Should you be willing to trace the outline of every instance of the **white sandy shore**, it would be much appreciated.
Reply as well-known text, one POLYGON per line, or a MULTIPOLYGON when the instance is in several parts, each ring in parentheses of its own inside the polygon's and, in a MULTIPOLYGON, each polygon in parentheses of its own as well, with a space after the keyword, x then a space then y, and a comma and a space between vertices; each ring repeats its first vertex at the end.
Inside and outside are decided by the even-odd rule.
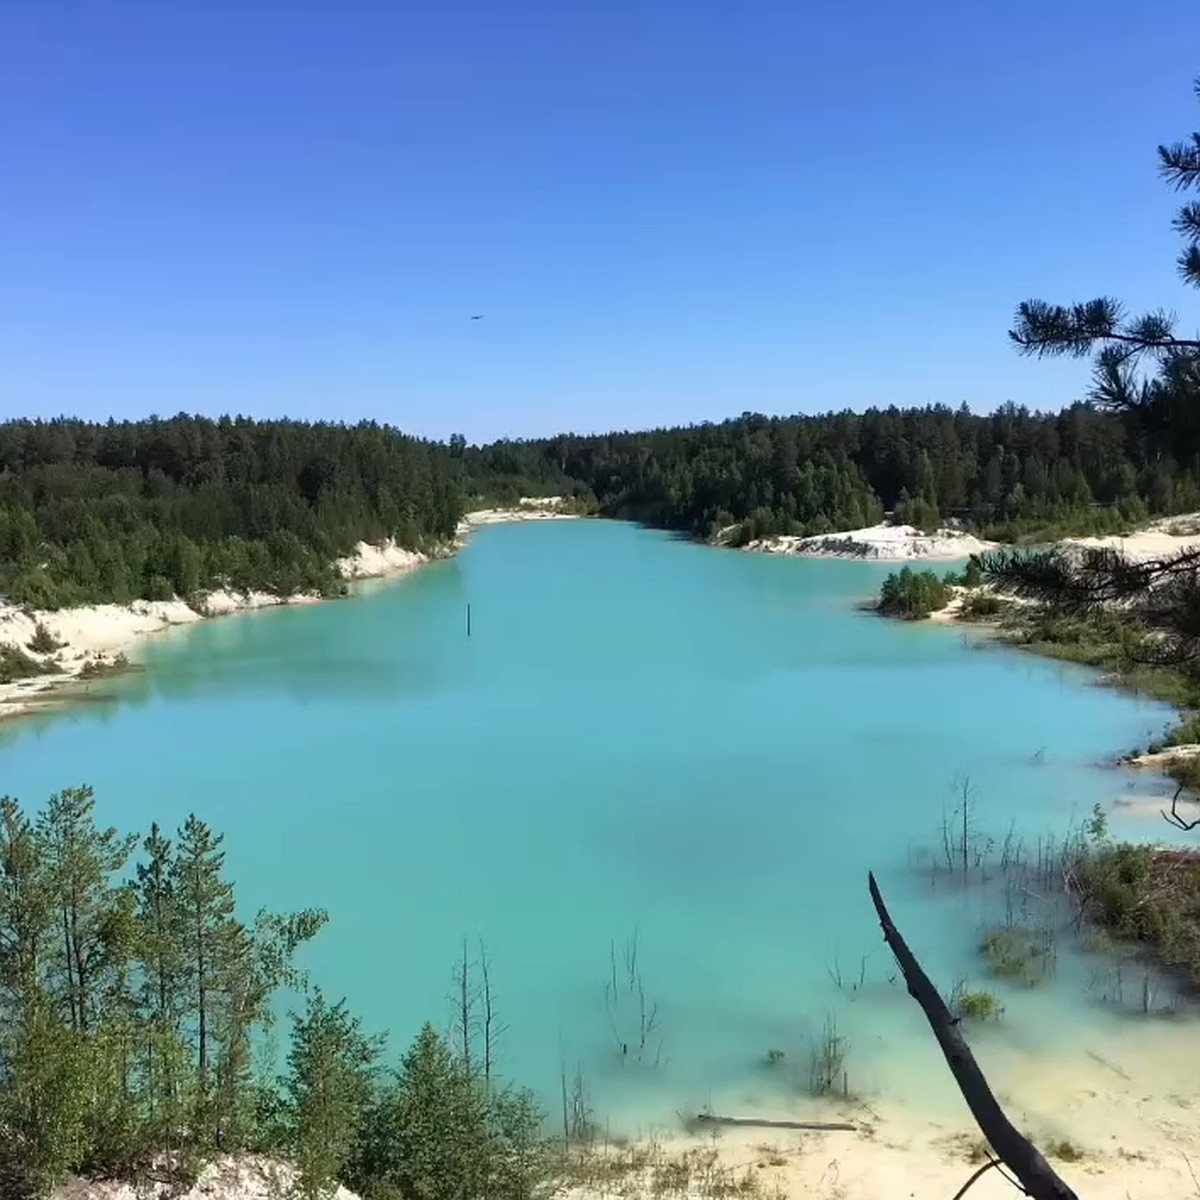
POLYGON ((1132 560, 1139 561, 1168 556, 1200 547, 1200 512, 1155 520, 1144 529, 1125 536, 1086 537, 1065 539, 1060 545, 1063 549, 1082 548, 1104 548, 1117 550, 1132 560))
POLYGON ((517 522, 578 519, 578 513, 560 511, 567 498, 559 496, 538 498, 523 497, 519 500, 517 508, 477 510, 466 514, 459 525, 459 535, 464 536, 476 527, 517 522))
MULTIPOLYGON (((243 593, 223 588, 206 593, 194 606, 178 598, 168 601, 135 601, 127 605, 106 604, 51 611, 31 611, 0 601, 0 644, 14 644, 38 662, 58 668, 53 672, 0 685, 0 719, 43 709, 55 703, 58 695, 87 671, 111 666, 123 655, 130 655, 145 637, 212 617, 321 600, 315 592, 283 596, 257 591, 243 593), (49 653, 37 653, 28 648, 40 625, 61 645, 49 653)), ((511 522, 570 518, 574 515, 557 511, 565 501, 562 497, 522 498, 517 509, 482 510, 466 514, 460 524, 455 545, 446 547, 443 554, 428 555, 399 546, 393 539, 377 545, 359 541, 353 553, 335 561, 336 572, 348 582, 399 576, 456 550, 475 527, 511 522)))
MULTIPOLYGON (((51 1200, 186 1200, 285 1200, 301 1194, 298 1189, 299 1174, 289 1163, 258 1156, 224 1156, 204 1167, 194 1187, 184 1192, 170 1192, 165 1185, 137 1188, 131 1184, 113 1180, 97 1181, 75 1180, 56 1190, 51 1200)), ((358 1200, 358 1196, 339 1185, 327 1200, 358 1200)))
POLYGON ((861 529, 807 537, 779 536, 751 541, 744 549, 754 552, 816 557, 826 557, 873 561, 904 562, 916 560, 955 560, 995 548, 995 543, 986 542, 963 531, 947 528, 927 534, 910 525, 880 524, 861 529))
MULTIPOLYGON (((762 1127, 723 1127, 692 1135, 675 1132, 647 1133, 630 1143, 598 1143, 576 1180, 556 1191, 561 1200, 664 1200, 701 1200, 738 1194, 729 1184, 752 1175, 764 1200, 890 1200, 894 1197, 952 1197, 981 1163, 982 1140, 945 1071, 943 1104, 928 1113, 892 1100, 849 1101, 824 1104, 808 1101, 766 1107, 750 1098, 720 1108, 730 1115, 813 1121, 844 1121, 856 1125, 856 1132, 814 1132, 762 1127)), ((1136 1044, 1050 1059, 1030 1053, 1004 1057, 1002 1069, 985 1061, 998 1095, 1015 1124, 1037 1142, 1061 1176, 1086 1200, 1185 1200, 1199 1191, 1190 1170, 1200 1170, 1200 1129, 1193 1116, 1200 1103, 1200 1072, 1188 1040, 1195 1030, 1146 1026, 1136 1044)), ((206 1169, 199 1184, 177 1200, 279 1200, 296 1178, 288 1165, 246 1156, 223 1159, 206 1169)), ((142 1200, 128 1184, 78 1182, 58 1190, 53 1200, 142 1200)), ((994 1170, 981 1178, 970 1192, 980 1200, 1000 1200, 1015 1193, 994 1170)), ((929 1069, 941 1070, 931 1037, 929 1069)), ((343 1187, 335 1200, 356 1200, 343 1187)))

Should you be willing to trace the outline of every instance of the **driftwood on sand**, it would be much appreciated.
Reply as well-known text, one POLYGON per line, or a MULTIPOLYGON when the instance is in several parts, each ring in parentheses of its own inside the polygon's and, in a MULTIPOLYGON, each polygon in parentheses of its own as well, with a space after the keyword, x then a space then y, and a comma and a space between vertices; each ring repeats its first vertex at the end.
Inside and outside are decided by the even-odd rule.
POLYGON ((998 1158, 1015 1176, 1022 1190, 1034 1200, 1077 1200, 1076 1194, 1052 1168, 1038 1149, 1014 1127, 997 1100, 964 1037, 960 1025, 906 943, 889 914, 873 874, 868 873, 869 890, 886 942, 896 958, 909 993, 922 1009, 940 1046, 948 1066, 977 1124, 998 1158))
POLYGON ((776 1128, 815 1131, 834 1131, 857 1132, 857 1127, 853 1124, 841 1122, 806 1122, 752 1118, 742 1118, 703 1113, 694 1118, 695 1123, 728 1126, 742 1126, 776 1128))

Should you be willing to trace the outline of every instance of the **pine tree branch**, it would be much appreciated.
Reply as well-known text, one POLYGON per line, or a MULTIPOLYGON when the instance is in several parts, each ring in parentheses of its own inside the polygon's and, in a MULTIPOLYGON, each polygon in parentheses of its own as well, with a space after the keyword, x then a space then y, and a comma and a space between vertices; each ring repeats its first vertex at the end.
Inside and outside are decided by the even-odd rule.
POLYGON ((1158 151, 1160 162, 1160 175, 1179 191, 1200 185, 1200 132, 1193 134, 1190 142, 1186 141, 1176 143, 1170 146, 1160 145, 1158 151))
POLYGON ((1180 273, 1184 280, 1193 286, 1200 287, 1200 245, 1192 245, 1182 253, 1177 261, 1180 273))
POLYGON ((1181 208, 1177 216, 1172 223, 1174 230, 1193 243, 1200 242, 1200 202, 1191 202, 1181 208))
POLYGON ((1149 314, 1129 324, 1124 323, 1119 305, 1109 298, 1101 298, 1088 302, 1070 306, 1054 305, 1038 300, 1025 301, 1018 306, 1014 327, 1008 335, 1024 354, 1040 357, 1062 355, 1082 357, 1090 353, 1097 343, 1113 343, 1131 348, 1131 355, 1144 351, 1200 351, 1200 340, 1180 338, 1174 335, 1170 318, 1164 313, 1149 314))

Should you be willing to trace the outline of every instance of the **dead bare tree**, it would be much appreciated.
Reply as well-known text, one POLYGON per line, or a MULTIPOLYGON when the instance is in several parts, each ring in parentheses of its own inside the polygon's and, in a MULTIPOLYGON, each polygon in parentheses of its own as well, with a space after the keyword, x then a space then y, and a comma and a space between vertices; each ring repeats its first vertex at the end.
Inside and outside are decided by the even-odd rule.
POLYGON ((1076 1194, 1051 1167, 1039 1150, 1013 1126, 994 1095, 967 1043, 960 1026, 895 925, 884 902, 873 873, 868 874, 869 891, 886 942, 896 959, 909 993, 922 1009, 965 1101, 982 1133, 1002 1163, 1010 1169, 1024 1192, 1035 1200, 1077 1200, 1076 1194))
POLYGON ((481 1049, 483 1057, 483 1075, 485 1088, 490 1088, 495 1060, 496 1048, 507 1027, 499 1022, 496 1015, 490 972, 490 963, 483 938, 479 942, 479 970, 482 982, 477 994, 477 1000, 482 1009, 481 1049))
POLYGON ((472 1069, 472 1045, 475 1023, 474 1010, 478 1000, 478 992, 472 988, 471 969, 473 965, 469 959, 466 939, 464 937, 461 958, 454 971, 453 981, 455 990, 453 999, 455 1006, 454 1030, 463 1066, 469 1076, 472 1069))

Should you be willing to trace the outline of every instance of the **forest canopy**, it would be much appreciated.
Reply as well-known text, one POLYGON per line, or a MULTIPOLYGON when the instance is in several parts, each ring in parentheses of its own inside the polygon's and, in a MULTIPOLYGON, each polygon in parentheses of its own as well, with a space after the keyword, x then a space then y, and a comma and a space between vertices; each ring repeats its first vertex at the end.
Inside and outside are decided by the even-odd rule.
POLYGON ((588 511, 737 544, 779 533, 820 534, 871 525, 891 510, 897 519, 928 527, 951 518, 1001 538, 1067 525, 1077 531, 1102 531, 1158 514, 1200 507, 1197 462, 1153 430, 1089 404, 1076 404, 1053 415, 1008 405, 987 416, 941 406, 777 417, 746 413, 730 421, 668 429, 468 445, 458 434, 446 444, 419 439, 374 422, 349 425, 187 416, 100 424, 68 419, 0 423, 0 596, 36 608, 190 596, 217 588, 331 592, 339 586, 332 563, 360 542, 393 539, 406 548, 430 550, 449 544, 466 509, 531 495, 564 494, 588 511))

